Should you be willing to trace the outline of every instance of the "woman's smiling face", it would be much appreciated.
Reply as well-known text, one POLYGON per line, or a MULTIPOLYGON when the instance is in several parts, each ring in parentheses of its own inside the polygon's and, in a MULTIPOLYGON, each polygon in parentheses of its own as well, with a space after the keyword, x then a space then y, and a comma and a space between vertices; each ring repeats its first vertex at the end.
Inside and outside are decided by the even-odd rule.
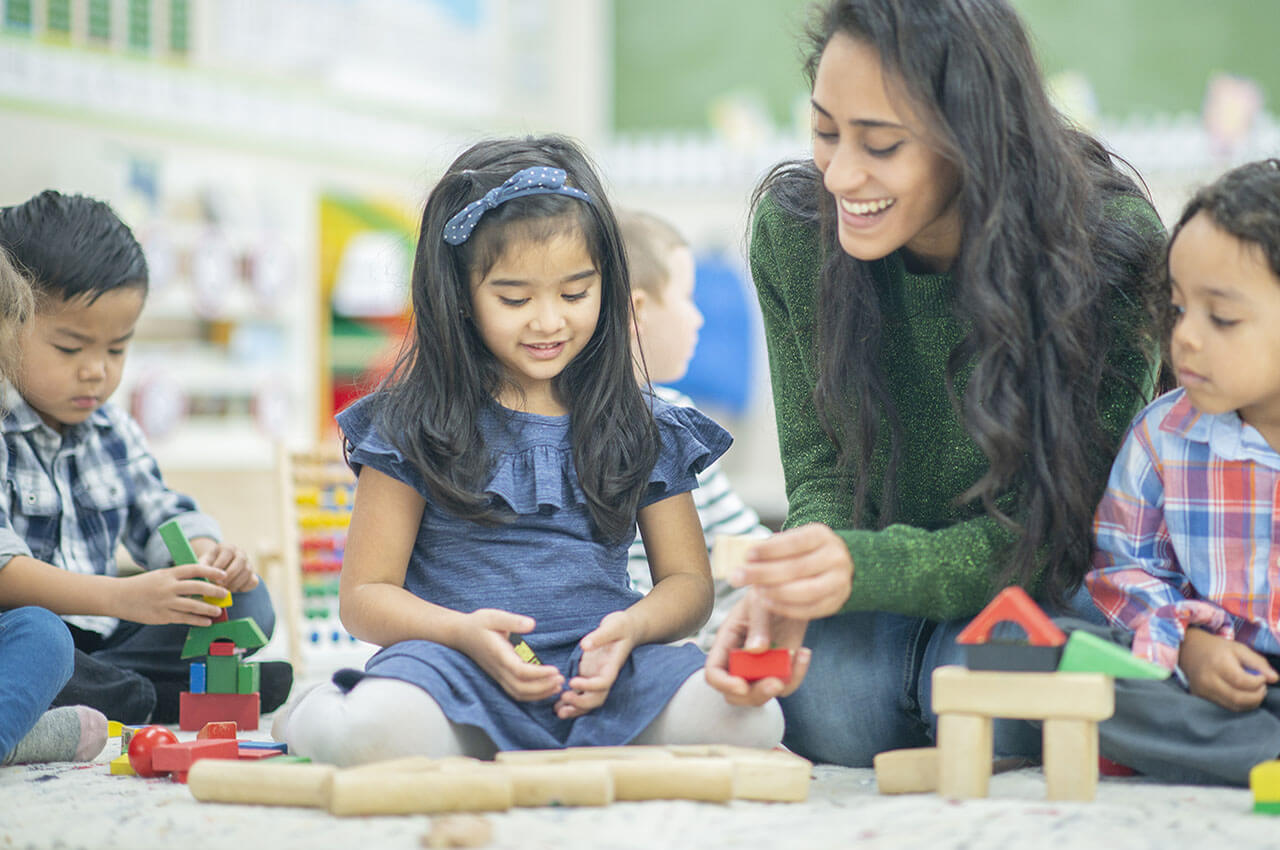
POLYGON ((958 170, 928 143, 923 124, 902 94, 901 85, 889 92, 878 53, 872 46, 839 32, 830 39, 817 66, 812 96, 814 118, 813 157, 835 202, 840 243, 844 251, 859 260, 877 260, 905 246, 917 266, 938 272, 948 269, 959 251, 961 223, 956 203, 959 186, 958 170))

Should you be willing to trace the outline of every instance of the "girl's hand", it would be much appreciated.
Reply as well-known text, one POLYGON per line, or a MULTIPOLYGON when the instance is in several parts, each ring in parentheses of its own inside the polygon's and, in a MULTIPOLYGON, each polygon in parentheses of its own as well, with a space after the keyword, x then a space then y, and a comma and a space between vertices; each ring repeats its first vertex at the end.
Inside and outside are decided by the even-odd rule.
POLYGON ((200 596, 221 597, 227 592, 218 586, 225 576, 221 570, 204 564, 189 564, 148 571, 137 575, 118 579, 115 585, 118 595, 115 607, 122 619, 145 624, 183 624, 191 626, 208 626, 224 610, 201 600, 200 596))
POLYGON ((562 693, 555 707, 556 715, 562 719, 579 717, 599 707, 604 703, 619 672, 635 645, 635 626, 627 610, 612 612, 604 617, 597 628, 579 642, 583 651, 578 667, 578 675, 569 681, 567 690, 562 693))
POLYGON ((846 544, 827 525, 812 523, 779 533, 752 546, 748 561, 730 577, 732 586, 752 585, 758 596, 758 604, 779 617, 805 621, 829 616, 839 611, 850 596, 854 566, 846 544))
POLYGON ((1218 636, 1199 628, 1191 627, 1187 631, 1179 652, 1179 663, 1187 677, 1191 693, 1209 700, 1231 711, 1242 712, 1257 708, 1265 698, 1267 685, 1275 683, 1280 677, 1263 656, 1239 642, 1218 636))
POLYGON ((752 588, 733 608, 717 631, 714 643, 708 654, 704 675, 708 684, 723 694, 727 702, 734 705, 759 706, 774 698, 790 695, 800 686, 807 672, 811 658, 811 651, 801 645, 809 621, 780 616, 767 610, 760 602, 756 589, 752 588), (774 645, 793 650, 792 676, 785 682, 775 677, 769 677, 753 682, 728 674, 729 652, 734 649, 767 649, 774 645))
POLYGON ((253 569, 245 552, 238 547, 230 544, 210 541, 210 545, 203 547, 199 554, 199 563, 219 569, 224 573, 224 578, 217 583, 233 593, 246 592, 255 588, 259 583, 259 577, 253 569))
POLYGON ((457 647, 476 663, 501 686, 507 694, 517 701, 536 701, 548 698, 560 692, 564 682, 563 674, 553 666, 528 663, 520 658, 508 638, 509 634, 525 634, 533 630, 535 622, 532 618, 496 609, 479 609, 464 616, 466 627, 457 647))

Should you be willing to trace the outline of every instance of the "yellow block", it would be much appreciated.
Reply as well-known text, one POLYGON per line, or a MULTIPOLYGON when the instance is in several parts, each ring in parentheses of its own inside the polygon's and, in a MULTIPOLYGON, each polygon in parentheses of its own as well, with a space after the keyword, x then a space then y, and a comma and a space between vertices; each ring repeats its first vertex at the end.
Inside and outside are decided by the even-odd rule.
POLYGON ((1257 764, 1250 770, 1249 781, 1255 802, 1280 802, 1280 760, 1272 760, 1257 764))
POLYGON ((202 596, 202 601, 215 606, 223 608, 229 608, 232 604, 232 594, 228 593, 223 597, 218 597, 202 596))
POLYGON ((108 720, 108 728, 107 737, 110 738, 121 737, 123 729, 123 724, 118 721, 108 720))
POLYGON ((109 761, 109 775, 136 775, 136 773, 131 765, 127 754, 123 754, 109 761))

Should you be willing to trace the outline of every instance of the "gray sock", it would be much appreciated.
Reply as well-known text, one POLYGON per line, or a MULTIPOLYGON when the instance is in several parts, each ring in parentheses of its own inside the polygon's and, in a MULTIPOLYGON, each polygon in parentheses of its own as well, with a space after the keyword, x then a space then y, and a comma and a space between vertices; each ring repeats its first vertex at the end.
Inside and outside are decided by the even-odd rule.
POLYGON ((103 714, 86 706, 78 705, 61 707, 47 711, 4 760, 3 764, 21 764, 60 761, 87 761, 96 757, 105 745, 107 730, 107 720, 103 714))

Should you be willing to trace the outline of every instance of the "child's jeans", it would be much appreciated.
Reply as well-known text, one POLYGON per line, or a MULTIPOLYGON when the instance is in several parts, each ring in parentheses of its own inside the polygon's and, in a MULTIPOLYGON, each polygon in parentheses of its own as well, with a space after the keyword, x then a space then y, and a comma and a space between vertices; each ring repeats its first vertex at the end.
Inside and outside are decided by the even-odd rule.
POLYGON ((0 612, 0 761, 10 753, 48 708, 59 691, 72 675, 74 646, 66 624, 56 615, 46 609, 38 607, 21 607, 0 612))
MULTIPOLYGON (((176 723, 178 719, 179 692, 188 690, 190 664, 200 658, 181 659, 180 655, 190 627, 182 624, 150 625, 121 621, 113 633, 105 636, 70 626, 75 642, 75 668, 69 682, 56 697, 54 705, 84 704, 99 710, 109 718, 129 724, 154 723, 176 723)), ((260 582, 253 591, 235 594, 227 615, 229 619, 252 618, 267 637, 272 635, 276 616, 264 582, 260 582)))

